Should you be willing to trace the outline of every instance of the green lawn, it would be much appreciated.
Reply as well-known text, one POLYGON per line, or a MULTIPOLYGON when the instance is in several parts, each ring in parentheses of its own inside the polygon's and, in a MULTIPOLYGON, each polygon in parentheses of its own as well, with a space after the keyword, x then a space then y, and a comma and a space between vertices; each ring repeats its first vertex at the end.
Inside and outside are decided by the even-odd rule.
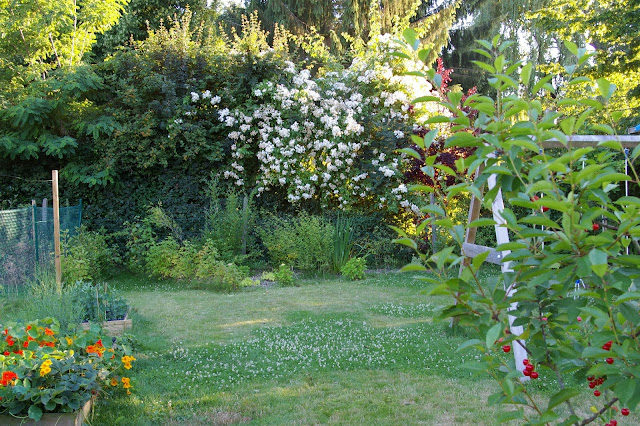
MULTIPOLYGON (((498 385, 486 376, 473 376, 459 365, 476 357, 472 352, 455 352, 458 345, 474 335, 472 330, 452 332, 447 323, 434 321, 435 312, 449 301, 444 296, 425 296, 423 283, 409 274, 389 272, 369 275, 364 281, 352 282, 341 279, 310 279, 299 281, 300 287, 258 287, 231 294, 217 293, 200 289, 190 283, 163 281, 125 275, 110 280, 110 284, 120 289, 133 307, 136 364, 131 372, 134 395, 102 396, 98 399, 92 424, 100 425, 213 424, 251 423, 256 424, 388 424, 465 425, 494 424, 497 415, 511 407, 487 406, 487 397, 498 391, 498 385)), ((554 379, 542 369, 540 379, 528 384, 541 403, 555 390, 554 379)), ((12 314, 19 318, 22 299, 11 304, 5 299, 4 320, 12 314)), ((586 393, 579 407, 584 410, 600 401, 586 393)), ((496 270, 487 270, 482 276, 495 274, 496 270)))
POLYGON ((139 342, 134 396, 100 400, 94 417, 95 424, 225 424, 247 422, 265 424, 491 424, 500 408, 486 406, 487 396, 496 391, 496 385, 490 379, 473 377, 458 366, 474 355, 455 353, 457 346, 469 336, 451 334, 444 323, 433 324, 433 313, 446 299, 421 295, 422 284, 409 274, 388 273, 371 276, 361 282, 348 282, 344 280, 303 280, 300 287, 253 289, 231 295, 186 288, 181 283, 161 283, 124 276, 112 282, 121 289, 134 308, 134 334, 139 342))

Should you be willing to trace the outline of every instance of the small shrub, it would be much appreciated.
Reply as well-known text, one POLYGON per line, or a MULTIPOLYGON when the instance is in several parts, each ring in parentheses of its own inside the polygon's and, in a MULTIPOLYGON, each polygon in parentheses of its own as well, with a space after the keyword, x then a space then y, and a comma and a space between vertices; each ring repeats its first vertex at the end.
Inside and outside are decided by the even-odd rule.
POLYGON ((149 221, 145 219, 143 220, 137 220, 133 222, 124 222, 124 231, 122 231, 126 238, 126 261, 122 262, 130 269, 135 272, 143 272, 147 261, 147 254, 150 249, 155 243, 155 236, 151 225, 149 221))
POLYGON ((284 264, 281 264, 278 269, 273 272, 276 283, 277 282, 284 286, 290 286, 294 284, 293 277, 293 273, 290 267, 284 264))
POLYGON ((301 213, 297 218, 286 219, 273 217, 267 220, 267 226, 261 232, 261 238, 270 255, 273 264, 288 264, 297 269, 309 271, 326 269, 330 266, 333 241, 334 227, 322 218, 305 213, 301 213))
POLYGON ((365 276, 366 262, 366 258, 362 257, 355 257, 348 260, 346 264, 341 268, 341 273, 349 279, 354 280, 363 279, 365 276))
POLYGON ((155 243, 150 246, 146 255, 146 267, 151 275, 166 278, 175 278, 176 271, 181 260, 180 257, 180 246, 176 240, 172 237, 168 237, 168 238, 158 243, 155 243))
POLYGON ((117 256, 114 250, 110 248, 107 242, 107 237, 103 231, 98 232, 88 231, 85 227, 81 227, 76 235, 70 236, 65 232, 61 237, 62 246, 61 265, 63 273, 63 278, 65 282, 72 283, 83 280, 90 280, 99 279, 105 277, 109 268, 115 263, 117 256))
POLYGON ((274 272, 272 271, 270 272, 263 272, 262 276, 261 274, 261 279, 266 281, 270 281, 274 282, 276 281, 276 277, 274 272))
POLYGON ((249 277, 245 277, 240 283, 240 287, 250 287, 259 286, 260 284, 260 280, 255 280, 249 277))

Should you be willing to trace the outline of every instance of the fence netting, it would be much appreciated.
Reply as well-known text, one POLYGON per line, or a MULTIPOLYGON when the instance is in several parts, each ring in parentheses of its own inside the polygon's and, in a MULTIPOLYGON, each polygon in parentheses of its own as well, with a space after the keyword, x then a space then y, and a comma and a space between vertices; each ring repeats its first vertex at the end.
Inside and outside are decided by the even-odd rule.
MULTIPOLYGON (((0 211, 0 285, 5 287, 23 285, 33 278, 38 271, 53 268, 54 252, 54 233, 53 208, 33 206, 19 209, 0 211)), ((59 208, 60 226, 61 233, 67 232, 69 236, 73 235, 81 224, 82 212, 82 204, 76 206, 59 208)))

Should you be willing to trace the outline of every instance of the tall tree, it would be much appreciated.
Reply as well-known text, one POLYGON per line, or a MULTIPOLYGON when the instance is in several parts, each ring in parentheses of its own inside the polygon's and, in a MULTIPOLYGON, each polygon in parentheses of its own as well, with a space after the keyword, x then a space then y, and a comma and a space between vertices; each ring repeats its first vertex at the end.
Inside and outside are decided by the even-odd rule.
POLYGON ((260 18, 267 27, 272 27, 276 23, 283 26, 294 34, 301 35, 312 31, 321 35, 334 52, 343 53, 350 47, 364 44, 373 36, 388 33, 397 33, 410 26, 414 27, 424 42, 437 53, 445 46, 448 39, 448 31, 455 18, 455 11, 459 4, 459 0, 450 0, 443 2, 431 0, 280 0, 251 0, 246 7, 248 11, 258 10, 260 18))
POLYGON ((116 23, 128 0, 58 0, 54 1, 40 0, 0 0, 0 64, 3 71, 0 76, 6 83, 18 78, 22 81, 30 81, 36 75, 44 78, 51 69, 79 64, 85 53, 91 49, 97 35, 107 30, 116 23))

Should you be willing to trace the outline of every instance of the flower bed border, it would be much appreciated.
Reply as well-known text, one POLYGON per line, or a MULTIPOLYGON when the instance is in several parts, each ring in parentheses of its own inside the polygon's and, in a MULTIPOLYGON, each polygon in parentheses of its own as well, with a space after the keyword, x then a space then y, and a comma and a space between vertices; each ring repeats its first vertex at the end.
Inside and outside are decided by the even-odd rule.
POLYGON ((27 426, 31 425, 48 426, 82 426, 86 420, 88 420, 90 416, 95 398, 94 396, 86 402, 80 410, 70 413, 44 413, 40 421, 36 422, 30 418, 15 417, 9 414, 0 414, 0 424, 8 426, 13 426, 22 425, 27 426))
MULTIPOLYGON (((123 320, 114 320, 106 321, 102 322, 102 326, 103 330, 107 335, 112 336, 121 335, 127 330, 132 328, 132 320, 129 316, 129 312, 127 312, 123 320)), ((91 323, 89 322, 84 322, 79 325, 85 330, 89 330, 91 323)))

